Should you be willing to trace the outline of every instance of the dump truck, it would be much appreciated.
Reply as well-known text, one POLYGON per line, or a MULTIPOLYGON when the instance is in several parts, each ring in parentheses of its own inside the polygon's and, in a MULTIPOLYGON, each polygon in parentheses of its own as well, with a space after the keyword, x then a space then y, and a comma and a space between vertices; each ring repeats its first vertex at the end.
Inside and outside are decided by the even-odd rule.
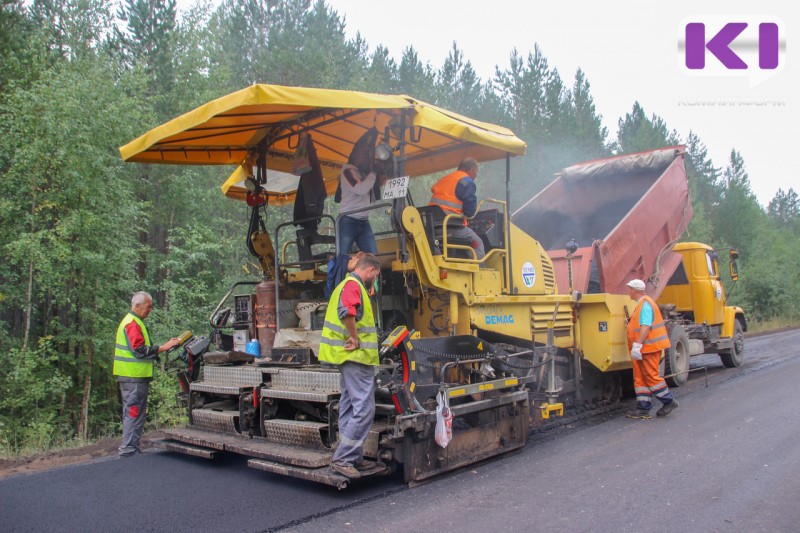
MULTIPOLYGON (((726 305, 725 290, 720 277, 719 256, 712 247, 702 243, 677 241, 686 233, 693 214, 684 162, 684 146, 676 146, 579 163, 562 170, 554 181, 515 212, 512 217, 515 224, 538 240, 546 250, 554 265, 556 280, 561 289, 585 294, 626 292, 626 282, 635 278, 645 280, 648 294, 658 303, 666 320, 672 346, 665 353, 661 368, 671 386, 682 386, 688 378, 689 357, 706 353, 717 353, 726 367, 738 367, 743 361, 743 334, 747 327, 744 311, 739 307, 726 305)), ((738 280, 737 251, 728 250, 731 281, 738 280)))
MULTIPOLYGON (((209 335, 190 338, 180 356, 187 365, 180 375, 189 422, 186 427, 168 429, 160 446, 171 451, 210 459, 224 452, 245 455, 251 468, 343 488, 353 482, 328 466, 338 441, 339 372, 317 361, 329 266, 340 217, 348 213, 330 214, 325 199, 335 192, 339 170, 353 148, 368 134, 392 156, 380 164, 389 177, 381 200, 370 207, 375 225, 381 271, 374 307, 380 336, 380 365, 376 372, 376 415, 364 447, 365 458, 376 463, 363 479, 399 472, 411 484, 525 446, 531 428, 543 428, 566 414, 588 415, 618 407, 630 360, 625 336, 626 318, 636 304, 626 295, 600 291, 611 286, 604 262, 595 261, 595 241, 565 258, 569 270, 576 256, 586 258, 572 280, 563 281, 556 247, 560 236, 537 238, 538 228, 525 217, 539 208, 530 203, 512 217, 509 210, 511 156, 525 154, 526 144, 505 128, 471 119, 405 95, 380 95, 347 91, 256 85, 220 98, 161 125, 120 149, 123 160, 143 163, 236 165, 236 169, 222 186, 225 195, 246 202, 250 211, 247 247, 261 265, 262 278, 235 283, 211 312, 209 335), (477 213, 467 221, 484 242, 486 256, 479 260, 469 244, 448 236, 447 228, 464 220, 416 202, 407 188, 408 180, 452 169, 467 155, 482 161, 505 160, 506 199, 482 199, 477 213), (436 407, 446 397, 453 415, 452 440, 444 448, 435 443, 436 407), (268 232, 265 219, 281 205, 293 205, 293 212, 268 232), (258 338, 262 357, 246 354, 245 343, 258 338), (588 289, 596 268, 597 291, 588 289)), ((700 330, 718 331, 719 351, 727 327, 698 311, 697 302, 708 299, 697 283, 702 276, 694 254, 684 255, 684 279, 661 263, 643 263, 641 277, 671 280, 661 296, 675 298, 666 309, 694 341, 700 330)), ((673 224, 660 233, 661 243, 684 253, 676 241, 685 226, 673 224)), ((678 147, 662 157, 682 169, 683 153, 678 147)), ((640 201, 652 199, 651 185, 640 184, 640 201)), ((565 213, 579 214, 572 205, 563 203, 565 213)), ((657 183, 663 170, 649 172, 657 183)))

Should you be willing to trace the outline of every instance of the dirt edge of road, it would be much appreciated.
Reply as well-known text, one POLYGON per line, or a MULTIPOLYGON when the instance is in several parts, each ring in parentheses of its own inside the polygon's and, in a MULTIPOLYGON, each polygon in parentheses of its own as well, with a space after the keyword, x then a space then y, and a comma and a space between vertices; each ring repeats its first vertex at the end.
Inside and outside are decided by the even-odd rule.
MULTIPOLYGON (((47 451, 27 456, 23 456, 4 459, 0 459, 0 480, 14 476, 34 473, 62 467, 86 463, 102 458, 111 457, 117 455, 120 437, 107 437, 85 446, 60 450, 47 451)), ((154 448, 154 441, 165 436, 163 432, 156 430, 144 434, 142 438, 142 449, 146 450, 154 448)))
MULTIPOLYGON (((119 437, 108 437, 86 446, 61 450, 43 452, 28 456, 0 459, 0 480, 14 476, 34 473, 62 467, 90 462, 102 458, 116 456, 119 443, 119 437)), ((157 430, 145 433, 142 439, 142 448, 146 450, 154 448, 154 441, 164 437, 163 432, 157 430)), ((772 330, 744 334, 748 338, 780 333, 800 328, 800 326, 791 326, 772 330)))

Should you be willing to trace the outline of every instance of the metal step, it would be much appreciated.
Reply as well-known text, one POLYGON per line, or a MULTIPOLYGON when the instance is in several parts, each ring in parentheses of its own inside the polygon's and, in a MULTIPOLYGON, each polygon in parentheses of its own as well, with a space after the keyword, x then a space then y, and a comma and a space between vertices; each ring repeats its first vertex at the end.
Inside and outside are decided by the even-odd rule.
POLYGON ((259 459, 250 459, 247 463, 249 467, 267 472, 306 480, 333 486, 340 490, 345 489, 351 480, 348 478, 339 474, 328 467, 312 469, 292 466, 259 459))
MULTIPOLYGON (((333 486, 340 490, 345 489, 352 480, 336 472, 330 467, 317 468, 313 469, 292 466, 259 459, 249 459, 248 466, 252 468, 268 472, 311 481, 328 485, 333 486)), ((362 472, 359 479, 384 475, 389 474, 389 468, 382 463, 378 463, 378 467, 372 470, 366 472, 362 472)))
POLYGON ((329 428, 328 424, 315 422, 275 419, 264 421, 265 437, 268 441, 288 445, 324 450, 328 449, 323 440, 323 432, 327 433, 329 428))
POLYGON ((292 446, 267 441, 261 438, 249 438, 203 430, 191 428, 173 428, 164 431, 168 438, 176 441, 212 449, 234 453, 284 464, 309 468, 320 468, 329 465, 332 457, 332 452, 292 446))
POLYGON ((238 366, 223 366, 205 365, 203 371, 203 382, 225 385, 229 385, 234 384, 240 386, 248 386, 252 387, 261 385, 264 381, 262 369, 256 366, 248 366, 244 365, 238 366))
POLYGON ((363 449, 365 457, 377 457, 379 449, 379 443, 381 434, 393 426, 384 422, 374 422, 364 443, 363 449))
POLYGON ((202 409, 193 409, 191 418, 192 425, 200 429, 216 431, 233 434, 239 434, 238 423, 239 411, 218 411, 200 408, 202 409))
POLYGON ((273 387, 284 389, 289 389, 315 391, 329 391, 340 392, 340 375, 338 370, 310 370, 288 369, 281 369, 279 372, 272 375, 271 380, 273 387))
POLYGON ((166 439, 154 441, 155 446, 166 450, 181 453, 187 455, 209 459, 214 458, 220 451, 166 439))
POLYGON ((215 394, 238 395, 249 390, 253 390, 253 386, 247 385, 226 385, 204 382, 194 382, 190 384, 190 391, 213 393, 215 394))
POLYGON ((317 391, 304 389, 273 387, 261 387, 261 397, 281 399, 299 400, 304 401, 322 403, 327 403, 339 397, 339 391, 321 390, 317 391))

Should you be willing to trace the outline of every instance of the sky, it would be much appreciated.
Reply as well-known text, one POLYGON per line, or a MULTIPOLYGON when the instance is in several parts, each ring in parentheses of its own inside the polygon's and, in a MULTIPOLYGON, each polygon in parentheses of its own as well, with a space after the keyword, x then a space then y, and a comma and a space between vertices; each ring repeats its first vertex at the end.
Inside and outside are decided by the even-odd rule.
POLYGON ((628 0, 609 2, 576 0, 569 2, 522 0, 407 0, 400 2, 349 0, 326 0, 345 19, 347 34, 352 37, 359 31, 372 50, 381 43, 399 63, 404 49, 413 44, 421 60, 439 69, 455 41, 483 81, 494 76, 495 67, 505 68, 514 47, 525 57, 538 42, 551 67, 557 68, 566 85, 571 85, 576 70, 581 67, 589 81, 597 112, 602 115, 611 139, 616 137, 618 119, 630 111, 637 99, 649 116, 656 113, 685 140, 690 130, 699 135, 716 167, 725 167, 734 148, 743 156, 753 192, 764 207, 780 188, 800 190, 800 174, 792 160, 795 150, 800 151, 800 67, 800 48, 793 48, 800 19, 800 10, 793 2, 765 0, 759 2, 675 0, 661 3, 628 0), (706 24, 706 42, 728 22, 747 22, 749 27, 730 44, 730 49, 749 63, 747 72, 727 70, 713 54, 705 52, 706 69, 690 70, 685 67, 684 29, 689 21, 706 24), (776 69, 758 69, 758 25, 763 22, 776 24, 781 45, 776 69))
MULTIPOLYGON (((538 42, 551 67, 557 68, 563 80, 570 85, 578 68, 583 70, 589 80, 596 107, 612 137, 616 135, 618 119, 630 111, 637 99, 649 115, 656 113, 685 140, 690 130, 695 132, 709 149, 709 155, 718 168, 726 165, 733 147, 742 154, 754 193, 765 206, 779 188, 800 190, 800 177, 797 162, 792 162, 795 150, 800 150, 800 67, 800 55, 792 55, 794 39, 800 20, 800 10, 793 2, 677 1, 658 3, 625 0, 612 2, 579 2, 407 0, 401 3, 328 0, 328 4, 346 19, 348 36, 360 32, 372 49, 382 43, 399 62, 403 49, 412 44, 423 62, 428 61, 435 68, 440 67, 455 41, 484 81, 494 75, 495 66, 508 67, 510 52, 515 48, 526 56, 538 42), (720 75, 719 69, 706 75, 688 72, 679 44, 686 22, 708 22, 710 40, 712 23, 744 21, 777 20, 782 21, 781 36, 787 42, 776 74, 751 88, 751 78, 720 75)), ((708 68, 715 67, 716 58, 706 53, 708 68)))

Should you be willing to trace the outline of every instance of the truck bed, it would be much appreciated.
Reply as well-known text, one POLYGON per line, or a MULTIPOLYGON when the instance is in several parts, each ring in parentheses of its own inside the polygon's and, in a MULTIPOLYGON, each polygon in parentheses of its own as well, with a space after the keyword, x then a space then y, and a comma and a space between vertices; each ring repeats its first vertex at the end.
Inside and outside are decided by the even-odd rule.
POLYGON ((573 256, 573 289, 586 293, 625 293, 625 284, 632 278, 644 279, 648 284, 648 293, 656 298, 680 262, 680 256, 671 251, 672 245, 683 234, 692 216, 692 211, 684 162, 684 148, 680 146, 581 163, 567 168, 549 185, 512 215, 513 223, 539 241, 553 261, 559 292, 568 293, 570 288, 565 246, 571 238, 577 241, 578 249, 573 256))

